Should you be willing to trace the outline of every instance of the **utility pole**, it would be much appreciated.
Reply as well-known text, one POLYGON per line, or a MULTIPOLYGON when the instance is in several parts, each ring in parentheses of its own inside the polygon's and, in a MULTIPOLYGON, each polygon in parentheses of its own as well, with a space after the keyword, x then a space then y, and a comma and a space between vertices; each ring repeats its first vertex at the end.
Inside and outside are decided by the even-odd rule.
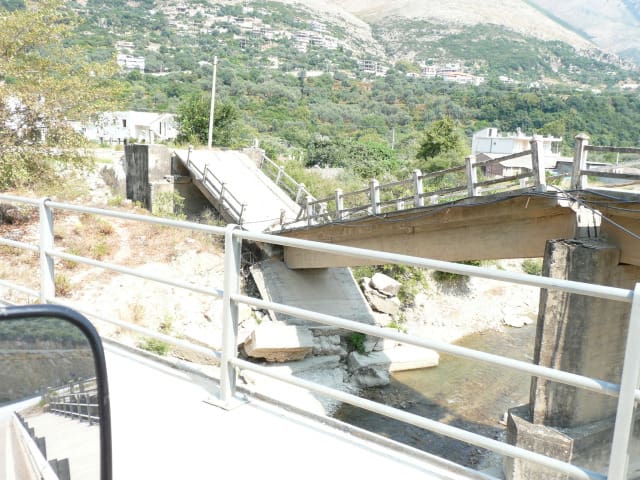
POLYGON ((210 118, 209 120, 208 143, 208 148, 212 147, 214 121, 215 105, 216 85, 217 65, 218 61, 217 56, 214 56, 213 69, 213 74, 211 96, 210 118))
POLYGON ((391 149, 394 150, 395 148, 395 127, 393 127, 392 130, 392 142, 391 149))

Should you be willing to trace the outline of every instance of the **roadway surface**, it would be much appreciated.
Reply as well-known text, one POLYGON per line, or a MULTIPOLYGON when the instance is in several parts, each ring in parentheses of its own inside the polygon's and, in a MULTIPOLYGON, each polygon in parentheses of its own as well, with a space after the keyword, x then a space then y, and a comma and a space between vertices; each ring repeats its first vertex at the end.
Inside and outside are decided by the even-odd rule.
MULTIPOLYGON (((244 153, 230 150, 205 149, 201 150, 175 150, 185 165, 187 157, 200 171, 204 171, 205 166, 221 182, 225 184, 225 191, 231 192, 234 197, 245 206, 242 218, 243 229, 255 232, 262 232, 271 228, 280 229, 282 214, 282 223, 294 221, 299 211, 300 207, 258 168, 256 162, 244 153)), ((216 197, 215 192, 209 192, 216 197)))
POLYGON ((0 408, 0 478, 7 480, 36 480, 36 477, 31 474, 31 469, 26 466, 29 465, 26 454, 19 439, 18 434, 12 423, 12 418, 15 411, 20 411, 33 405, 39 401, 39 397, 6 406, 0 408))
POLYGON ((410 455, 360 438, 307 417, 292 413, 271 404, 254 399, 229 411, 205 402, 218 395, 217 383, 197 375, 179 370, 110 345, 105 345, 111 398, 114 479, 141 479, 276 478, 280 479, 379 478, 400 478, 410 480, 487 478, 423 454, 410 455))

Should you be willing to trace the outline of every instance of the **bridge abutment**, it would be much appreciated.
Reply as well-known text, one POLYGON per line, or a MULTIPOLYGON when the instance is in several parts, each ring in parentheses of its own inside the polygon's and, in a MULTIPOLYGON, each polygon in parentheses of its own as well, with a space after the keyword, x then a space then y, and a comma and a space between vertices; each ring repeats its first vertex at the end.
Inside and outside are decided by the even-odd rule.
MULTIPOLYGON (((507 442, 595 471, 605 473, 610 450, 617 402, 615 398, 540 378, 532 377, 529 404, 509 410, 507 429, 507 442)), ((626 303, 545 289, 540 292, 540 301, 534 357, 534 363, 614 383, 620 383, 628 326, 630 306, 626 303)), ((547 242, 544 259, 543 274, 550 277, 631 289, 640 276, 640 267, 619 264, 620 249, 601 241, 579 240, 553 240, 547 242)), ((569 478, 565 475, 550 472, 530 462, 508 459, 504 467, 506 478, 516 480, 543 478, 557 480, 569 478)))

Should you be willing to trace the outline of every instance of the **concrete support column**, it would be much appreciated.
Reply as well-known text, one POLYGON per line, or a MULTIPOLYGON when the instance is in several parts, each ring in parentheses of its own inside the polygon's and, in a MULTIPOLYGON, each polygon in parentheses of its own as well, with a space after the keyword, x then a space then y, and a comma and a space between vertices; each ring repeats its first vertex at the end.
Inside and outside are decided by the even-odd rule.
MULTIPOLYGON (((617 399, 555 382, 533 377, 531 383, 530 404, 510 410, 507 428, 507 441, 512 444, 554 457, 605 474, 611 445, 617 399)), ((628 326, 630 306, 625 303, 550 290, 541 290, 534 358, 534 363, 620 384, 628 326)), ((543 274, 552 277, 632 289, 640 275, 640 268, 619 264, 620 250, 603 242, 586 240, 555 240, 547 242, 544 260, 543 274)), ((530 463, 510 459, 505 462, 505 474, 508 479, 544 479, 565 480, 566 476, 545 471, 530 463)))

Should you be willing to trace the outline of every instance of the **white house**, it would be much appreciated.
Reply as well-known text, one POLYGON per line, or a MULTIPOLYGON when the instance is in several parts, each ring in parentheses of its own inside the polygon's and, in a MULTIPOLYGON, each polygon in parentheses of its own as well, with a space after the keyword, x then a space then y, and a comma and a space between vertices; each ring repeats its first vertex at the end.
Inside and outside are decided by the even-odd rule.
POLYGON ((90 140, 102 143, 124 143, 125 140, 151 144, 175 139, 178 133, 175 114, 146 112, 124 111, 126 112, 106 112, 100 115, 95 122, 83 124, 77 122, 72 124, 75 130, 83 134, 90 140))
MULTIPOLYGON (((476 156, 477 161, 481 162, 495 159, 505 156, 530 150, 533 137, 524 134, 519 130, 514 134, 502 134, 495 128, 488 128, 475 133, 472 138, 472 154, 476 156)), ((532 167, 531 154, 521 157, 485 166, 485 174, 491 176, 495 175, 502 176, 516 175, 532 167)), ((563 138, 549 136, 540 138, 542 142, 542 150, 540 154, 545 169, 555 169, 559 161, 573 161, 560 155, 560 144, 563 138)))

